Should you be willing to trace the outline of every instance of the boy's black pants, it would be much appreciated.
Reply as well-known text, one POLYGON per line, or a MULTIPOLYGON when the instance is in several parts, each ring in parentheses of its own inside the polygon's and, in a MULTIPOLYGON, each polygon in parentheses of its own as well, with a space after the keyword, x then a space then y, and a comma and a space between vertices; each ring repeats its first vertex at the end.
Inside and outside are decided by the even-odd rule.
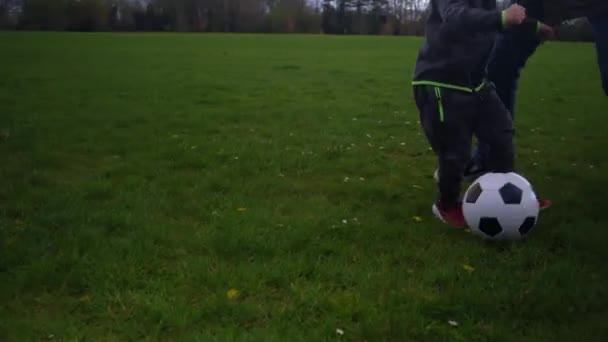
POLYGON ((414 86, 414 95, 420 114, 420 121, 426 136, 438 158, 439 170, 439 186, 440 200, 443 205, 450 206, 458 204, 460 195, 460 187, 465 169, 471 158, 471 147, 473 134, 480 141, 486 143, 490 148, 487 163, 485 169, 492 172, 512 172, 514 167, 513 124, 511 116, 497 95, 493 83, 487 83, 480 91, 471 93, 440 87, 422 85, 414 86))

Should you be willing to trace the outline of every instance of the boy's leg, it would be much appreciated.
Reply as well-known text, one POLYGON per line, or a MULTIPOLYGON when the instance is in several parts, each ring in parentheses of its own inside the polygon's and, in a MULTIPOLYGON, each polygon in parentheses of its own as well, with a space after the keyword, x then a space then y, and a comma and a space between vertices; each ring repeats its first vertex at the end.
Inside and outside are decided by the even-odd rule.
POLYGON ((607 96, 608 94, 608 16, 603 16, 601 17, 595 17, 589 18, 593 28, 595 35, 595 41, 596 46, 598 63, 600 70, 603 88, 607 96))
MULTIPOLYGON (((534 35, 524 31, 513 29, 501 33, 497 36, 494 48, 490 56, 487 68, 488 70, 488 77, 496 86, 496 92, 508 111, 513 116, 515 112, 516 97, 519 79, 528 59, 532 56, 540 44, 540 40, 534 35)), ((472 159, 471 163, 468 167, 469 171, 480 170, 487 168, 486 164, 490 151, 490 147, 483 142, 479 142, 472 159)), ((536 18, 542 19, 543 15, 542 3, 538 2, 532 2, 526 7, 529 15, 536 18)), ((514 3, 517 1, 513 0, 510 3, 514 3)))
POLYGON ((477 95, 481 97, 481 104, 477 113, 477 118, 475 128, 475 134, 479 141, 489 146, 490 151, 487 161, 488 172, 512 172, 514 169, 514 146, 513 142, 514 130, 512 117, 499 97, 491 84, 490 84, 477 95))
POLYGON ((445 210, 460 209, 460 187, 465 166, 469 159, 472 135, 472 119, 475 111, 473 95, 451 90, 426 86, 416 86, 414 92, 416 101, 420 114, 420 121, 425 134, 438 158, 440 172, 439 179, 439 205, 445 210))
MULTIPOLYGON (((514 133, 513 124, 511 116, 494 90, 492 85, 479 94, 483 98, 480 110, 477 114, 477 123, 475 127, 475 133, 479 139, 490 146, 491 152, 488 159, 489 171, 503 173, 514 171, 514 152, 513 137, 514 133)), ((543 199, 539 199, 538 203, 541 210, 548 208, 553 204, 550 200, 543 199)))

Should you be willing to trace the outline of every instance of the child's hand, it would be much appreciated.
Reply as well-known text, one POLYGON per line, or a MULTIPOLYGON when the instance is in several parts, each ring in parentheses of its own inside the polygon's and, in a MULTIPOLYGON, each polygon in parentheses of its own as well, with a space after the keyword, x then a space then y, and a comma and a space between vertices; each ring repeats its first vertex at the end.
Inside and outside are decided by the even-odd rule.
POLYGON ((507 27, 511 27, 519 25, 525 20, 527 15, 525 8, 517 4, 513 4, 508 8, 504 11, 504 22, 507 27))

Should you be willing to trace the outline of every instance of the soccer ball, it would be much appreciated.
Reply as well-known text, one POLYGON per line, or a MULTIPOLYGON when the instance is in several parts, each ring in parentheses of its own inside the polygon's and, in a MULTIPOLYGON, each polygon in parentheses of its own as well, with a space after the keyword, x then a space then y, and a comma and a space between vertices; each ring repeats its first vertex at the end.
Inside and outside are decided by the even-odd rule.
POLYGON ((477 179, 467 190, 463 199, 463 211, 465 219, 474 234, 490 240, 518 240, 528 235, 537 222, 539 213, 539 204, 535 193, 530 183, 523 177, 515 173, 489 173, 477 179))

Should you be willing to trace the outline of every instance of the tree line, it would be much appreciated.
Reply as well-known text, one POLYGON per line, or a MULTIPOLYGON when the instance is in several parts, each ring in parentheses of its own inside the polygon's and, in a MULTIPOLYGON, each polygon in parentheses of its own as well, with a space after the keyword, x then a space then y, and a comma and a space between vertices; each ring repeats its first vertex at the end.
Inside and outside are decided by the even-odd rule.
POLYGON ((419 34, 423 28, 422 18, 425 0, 0 0, 0 27, 29 30, 117 31, 170 31, 193 32, 267 32, 357 34, 419 34))
MULTIPOLYGON (((0 29, 72 31, 164 31, 197 32, 303 33, 423 35, 428 0, 0 0, 0 29)), ((592 40, 593 36, 589 27, 584 21, 574 21, 565 26, 557 38, 572 40, 592 40)), ((504 1, 499 1, 500 5, 504 7, 504 1)))

